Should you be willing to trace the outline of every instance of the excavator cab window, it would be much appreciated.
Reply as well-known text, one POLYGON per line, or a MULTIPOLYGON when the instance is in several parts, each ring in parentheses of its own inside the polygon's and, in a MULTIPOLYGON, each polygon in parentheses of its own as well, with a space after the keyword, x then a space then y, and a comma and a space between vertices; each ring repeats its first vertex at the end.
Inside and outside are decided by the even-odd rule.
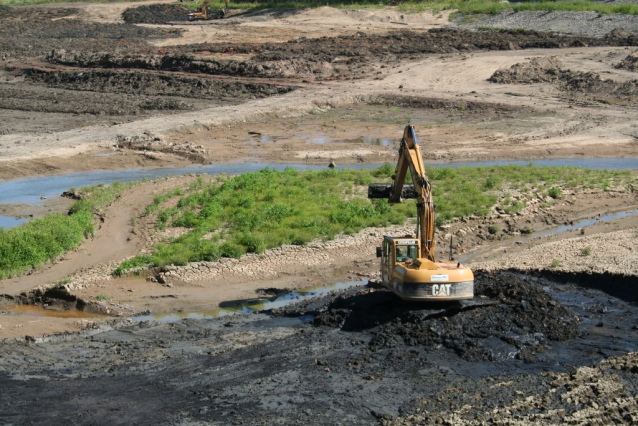
POLYGON ((398 245, 396 248, 396 262, 404 262, 408 259, 414 259, 418 258, 418 245, 398 245))

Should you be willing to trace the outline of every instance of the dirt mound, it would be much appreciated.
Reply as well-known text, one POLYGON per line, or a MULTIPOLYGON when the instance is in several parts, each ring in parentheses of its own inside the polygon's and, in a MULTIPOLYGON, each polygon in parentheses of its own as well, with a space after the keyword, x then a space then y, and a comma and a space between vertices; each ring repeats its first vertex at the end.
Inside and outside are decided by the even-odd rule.
POLYGON ((521 84, 544 83, 553 83, 560 80, 563 64, 557 57, 545 57, 541 58, 536 58, 527 63, 522 63, 516 64, 508 69, 502 69, 498 70, 490 77, 489 81, 496 83, 507 84, 521 84))
POLYGON ((614 66, 618 69, 623 69, 636 72, 638 69, 638 51, 635 51, 629 55, 619 63, 614 66))
POLYGON ((638 79, 626 82, 619 82, 609 79, 602 79, 597 73, 566 70, 561 68, 562 64, 559 59, 552 57, 551 58, 535 59, 527 63, 516 64, 507 69, 497 70, 488 80, 494 83, 509 84, 523 84, 546 83, 553 84, 563 93, 562 97, 574 102, 587 104, 595 102, 618 105, 632 105, 638 102, 638 79))
POLYGON ((164 24, 168 22, 187 21, 188 9, 180 5, 168 4, 154 4, 152 5, 147 5, 126 9, 122 14, 122 18, 126 23, 135 24, 141 23, 148 24, 164 24))
POLYGON ((47 71, 35 69, 26 69, 25 76, 30 82, 43 83, 50 87, 74 90, 85 90, 109 93, 123 93, 156 96, 170 96, 216 100, 234 104, 246 99, 261 98, 291 92, 295 87, 255 83, 227 82, 198 77, 178 76, 167 74, 124 72, 118 72, 111 70, 90 70, 81 72, 75 71, 47 71))
POLYGON ((417 346, 430 350, 443 346, 451 349, 466 360, 488 360, 495 361, 514 357, 530 362, 535 362, 535 352, 547 350, 548 341, 562 341, 578 337, 579 319, 569 309, 554 301, 543 288, 510 274, 487 275, 477 274, 475 282, 476 301, 479 305, 465 308, 459 303, 428 305, 400 302, 398 298, 386 291, 359 294, 353 297, 339 297, 329 305, 327 311, 316 317, 315 324, 337 327, 347 331, 371 329, 373 336, 369 346, 373 350, 396 347, 400 345, 417 346))

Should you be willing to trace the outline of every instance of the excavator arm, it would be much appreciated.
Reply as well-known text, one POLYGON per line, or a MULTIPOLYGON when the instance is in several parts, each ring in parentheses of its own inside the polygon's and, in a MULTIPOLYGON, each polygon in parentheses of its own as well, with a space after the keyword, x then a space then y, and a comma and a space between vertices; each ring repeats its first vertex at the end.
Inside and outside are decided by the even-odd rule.
POLYGON ((417 231, 421 244, 421 250, 420 257, 434 262, 435 247, 434 230, 434 205, 432 197, 432 189, 425 170, 419 145, 416 136, 414 126, 410 125, 405 127, 399 150, 399 157, 389 197, 389 203, 397 203, 401 201, 404 190, 404 184, 408 170, 412 178, 417 201, 417 231))

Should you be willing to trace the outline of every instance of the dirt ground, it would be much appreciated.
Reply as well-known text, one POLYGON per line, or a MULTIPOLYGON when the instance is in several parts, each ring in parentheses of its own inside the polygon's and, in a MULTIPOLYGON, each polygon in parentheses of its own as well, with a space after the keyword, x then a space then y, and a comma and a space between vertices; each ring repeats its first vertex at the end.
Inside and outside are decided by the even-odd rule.
MULTIPOLYGON (((122 260, 148 249, 159 237, 141 212, 157 193, 188 184, 194 176, 167 178, 137 186, 108 209, 95 238, 40 271, 0 282, 0 378, 1 423, 45 423, 52 418, 86 423, 113 422, 127 412, 127 423, 216 424, 410 424, 499 422, 638 422, 635 394, 636 295, 622 286, 638 275, 637 215, 595 223, 586 228, 520 241, 520 230, 530 227, 537 231, 638 207, 635 190, 571 193, 548 208, 538 208, 545 200, 536 200, 518 217, 495 212, 487 218, 470 218, 438 230, 440 255, 445 256, 450 234, 455 236, 454 257, 465 258, 478 271, 479 307, 421 307, 400 303, 383 291, 355 288, 295 307, 242 316, 161 324, 123 320, 134 315, 202 313, 263 297, 263 289, 282 291, 373 277, 378 266, 373 250, 381 235, 412 229, 374 229, 303 248, 289 247, 240 260, 196 265, 151 275, 114 278, 109 274, 122 260), (605 293, 591 281, 616 283, 605 293), (497 224, 504 232, 490 236, 488 225, 497 224), (502 269, 525 271, 527 275, 503 275, 502 269), (594 408, 613 400, 615 405, 605 411, 594 408), (94 397, 108 402, 95 411, 94 397), (592 256, 581 255, 584 247, 592 247, 592 256), (596 389, 583 388, 595 379, 596 389)), ((187 22, 183 7, 167 1, 0 7, 0 180, 88 171, 245 162, 326 164, 393 163, 403 126, 415 124, 427 162, 511 159, 637 157, 635 35, 620 29, 600 38, 520 30, 474 31, 447 27, 449 14, 403 14, 392 8, 359 11, 324 8, 294 11, 261 11, 218 20, 187 22)), ((69 202, 54 198, 40 208, 17 203, 0 205, 0 215, 24 218, 67 209, 69 202)))

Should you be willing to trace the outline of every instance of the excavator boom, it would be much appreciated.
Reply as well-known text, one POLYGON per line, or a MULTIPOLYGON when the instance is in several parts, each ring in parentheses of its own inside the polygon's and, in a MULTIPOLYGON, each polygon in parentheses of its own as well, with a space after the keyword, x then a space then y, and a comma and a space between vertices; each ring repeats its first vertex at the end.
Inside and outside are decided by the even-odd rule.
POLYGON ((432 188, 425 170, 414 127, 410 125, 405 127, 400 146, 398 159, 392 185, 370 184, 368 198, 387 198, 389 203, 398 203, 407 198, 416 198, 417 216, 416 237, 384 237, 383 246, 377 248, 377 256, 381 258, 381 268, 382 284, 390 289, 405 300, 460 300, 473 298, 473 272, 456 261, 435 261, 435 218, 432 188), (408 171, 411 175, 413 186, 404 185, 408 171))

